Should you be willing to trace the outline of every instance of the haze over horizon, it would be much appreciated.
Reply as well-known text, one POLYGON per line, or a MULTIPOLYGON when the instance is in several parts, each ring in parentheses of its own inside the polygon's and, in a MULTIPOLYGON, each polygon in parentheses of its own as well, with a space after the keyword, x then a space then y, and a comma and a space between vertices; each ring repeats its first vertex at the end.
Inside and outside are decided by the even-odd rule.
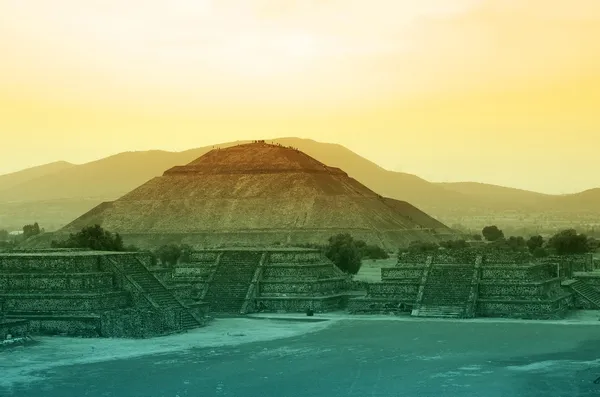
POLYGON ((0 3, 0 130, 4 137, 0 150, 0 174, 59 160, 83 163, 125 151, 156 149, 178 151, 230 141, 296 137, 341 144, 387 169, 411 173, 431 181, 475 181, 555 194, 576 192, 600 186, 600 120, 593 111, 600 101, 600 6, 598 0, 530 0, 456 0, 393 1, 328 0, 307 2, 254 0, 139 1, 7 0, 0 3))

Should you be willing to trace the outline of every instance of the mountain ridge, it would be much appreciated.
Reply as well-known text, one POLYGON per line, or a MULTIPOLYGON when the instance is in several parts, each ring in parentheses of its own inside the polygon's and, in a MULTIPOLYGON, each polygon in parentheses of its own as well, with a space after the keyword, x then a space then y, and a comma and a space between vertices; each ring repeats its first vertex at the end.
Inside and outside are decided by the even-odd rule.
MULTIPOLYGON (((63 225, 80 215, 82 208, 90 209, 101 202, 114 200, 150 179, 161 175, 170 168, 187 164, 216 147, 224 148, 250 142, 249 140, 223 143, 176 152, 160 150, 123 152, 87 163, 76 165, 64 162, 51 172, 44 170, 45 165, 34 167, 38 171, 27 174, 29 169, 20 171, 19 183, 3 184, 0 175, 0 228, 5 227, 7 223, 15 226, 36 220, 48 224, 63 225), (51 202, 51 210, 35 203, 51 202)), ((583 192, 564 195, 552 195, 513 188, 475 182, 435 183, 411 174, 388 170, 339 144, 325 143, 307 139, 289 137, 265 140, 287 146, 293 146, 328 166, 342 169, 365 186, 383 196, 408 202, 437 218, 453 218, 457 222, 470 217, 488 218, 494 214, 515 213, 528 214, 531 210, 543 213, 600 213, 600 188, 589 189, 583 192)))

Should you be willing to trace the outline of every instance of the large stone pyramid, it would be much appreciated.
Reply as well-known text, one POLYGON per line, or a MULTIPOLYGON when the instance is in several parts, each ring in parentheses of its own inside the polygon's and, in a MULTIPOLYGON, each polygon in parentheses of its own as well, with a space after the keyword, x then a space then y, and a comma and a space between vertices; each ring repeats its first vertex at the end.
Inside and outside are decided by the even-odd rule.
POLYGON ((85 226, 99 224, 109 231, 121 233, 127 242, 144 248, 172 242, 189 244, 198 248, 225 246, 271 246, 275 244, 322 243, 336 233, 350 233, 356 238, 392 249, 415 240, 431 241, 450 237, 455 233, 444 225, 408 203, 382 197, 351 178, 342 170, 328 166, 295 149, 258 141, 223 149, 214 149, 187 165, 172 168, 115 201, 101 204, 63 228, 60 232, 75 232, 85 226))

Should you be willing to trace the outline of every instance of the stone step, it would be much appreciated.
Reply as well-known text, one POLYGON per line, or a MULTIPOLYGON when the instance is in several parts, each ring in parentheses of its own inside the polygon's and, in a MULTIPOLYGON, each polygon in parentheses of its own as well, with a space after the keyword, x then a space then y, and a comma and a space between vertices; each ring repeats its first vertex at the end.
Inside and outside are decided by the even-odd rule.
POLYGON ((457 318, 461 316, 464 311, 463 307, 453 306, 425 306, 413 311, 413 316, 424 317, 448 317, 457 318))

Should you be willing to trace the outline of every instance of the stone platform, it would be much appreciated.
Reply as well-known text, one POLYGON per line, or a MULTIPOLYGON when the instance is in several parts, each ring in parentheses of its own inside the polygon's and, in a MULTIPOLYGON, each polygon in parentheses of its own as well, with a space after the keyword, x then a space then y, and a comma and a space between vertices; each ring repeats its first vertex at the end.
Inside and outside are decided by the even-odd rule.
POLYGON ((7 253, 0 254, 0 312, 6 319, 25 319, 32 334, 55 334, 80 336, 129 337, 145 337, 167 334, 201 326, 205 323, 206 307, 200 304, 189 308, 178 300, 158 278, 147 270, 147 265, 152 261, 148 253, 124 253, 69 251, 55 251, 7 253))
MULTIPOLYGON (((381 269, 381 283, 367 283, 367 296, 349 300, 348 309, 350 313, 364 313, 411 312, 418 316, 423 310, 430 311, 434 317, 504 317, 526 319, 559 319, 564 317, 569 309, 573 309, 574 295, 569 289, 561 287, 562 275, 555 258, 551 261, 536 261, 525 253, 511 253, 503 252, 496 255, 482 255, 479 251, 467 249, 436 253, 419 253, 400 256, 396 266, 381 269), (439 272, 439 280, 434 279, 439 272)), ((565 263, 563 269, 569 266, 565 263)))
POLYGON ((189 303, 200 300, 206 300, 209 304, 211 313, 245 314, 258 311, 269 312, 303 312, 310 308, 320 312, 344 309, 348 299, 349 277, 342 272, 318 250, 301 249, 228 249, 197 251, 192 253, 189 262, 178 264, 169 275, 162 272, 161 276, 179 298, 189 303))

